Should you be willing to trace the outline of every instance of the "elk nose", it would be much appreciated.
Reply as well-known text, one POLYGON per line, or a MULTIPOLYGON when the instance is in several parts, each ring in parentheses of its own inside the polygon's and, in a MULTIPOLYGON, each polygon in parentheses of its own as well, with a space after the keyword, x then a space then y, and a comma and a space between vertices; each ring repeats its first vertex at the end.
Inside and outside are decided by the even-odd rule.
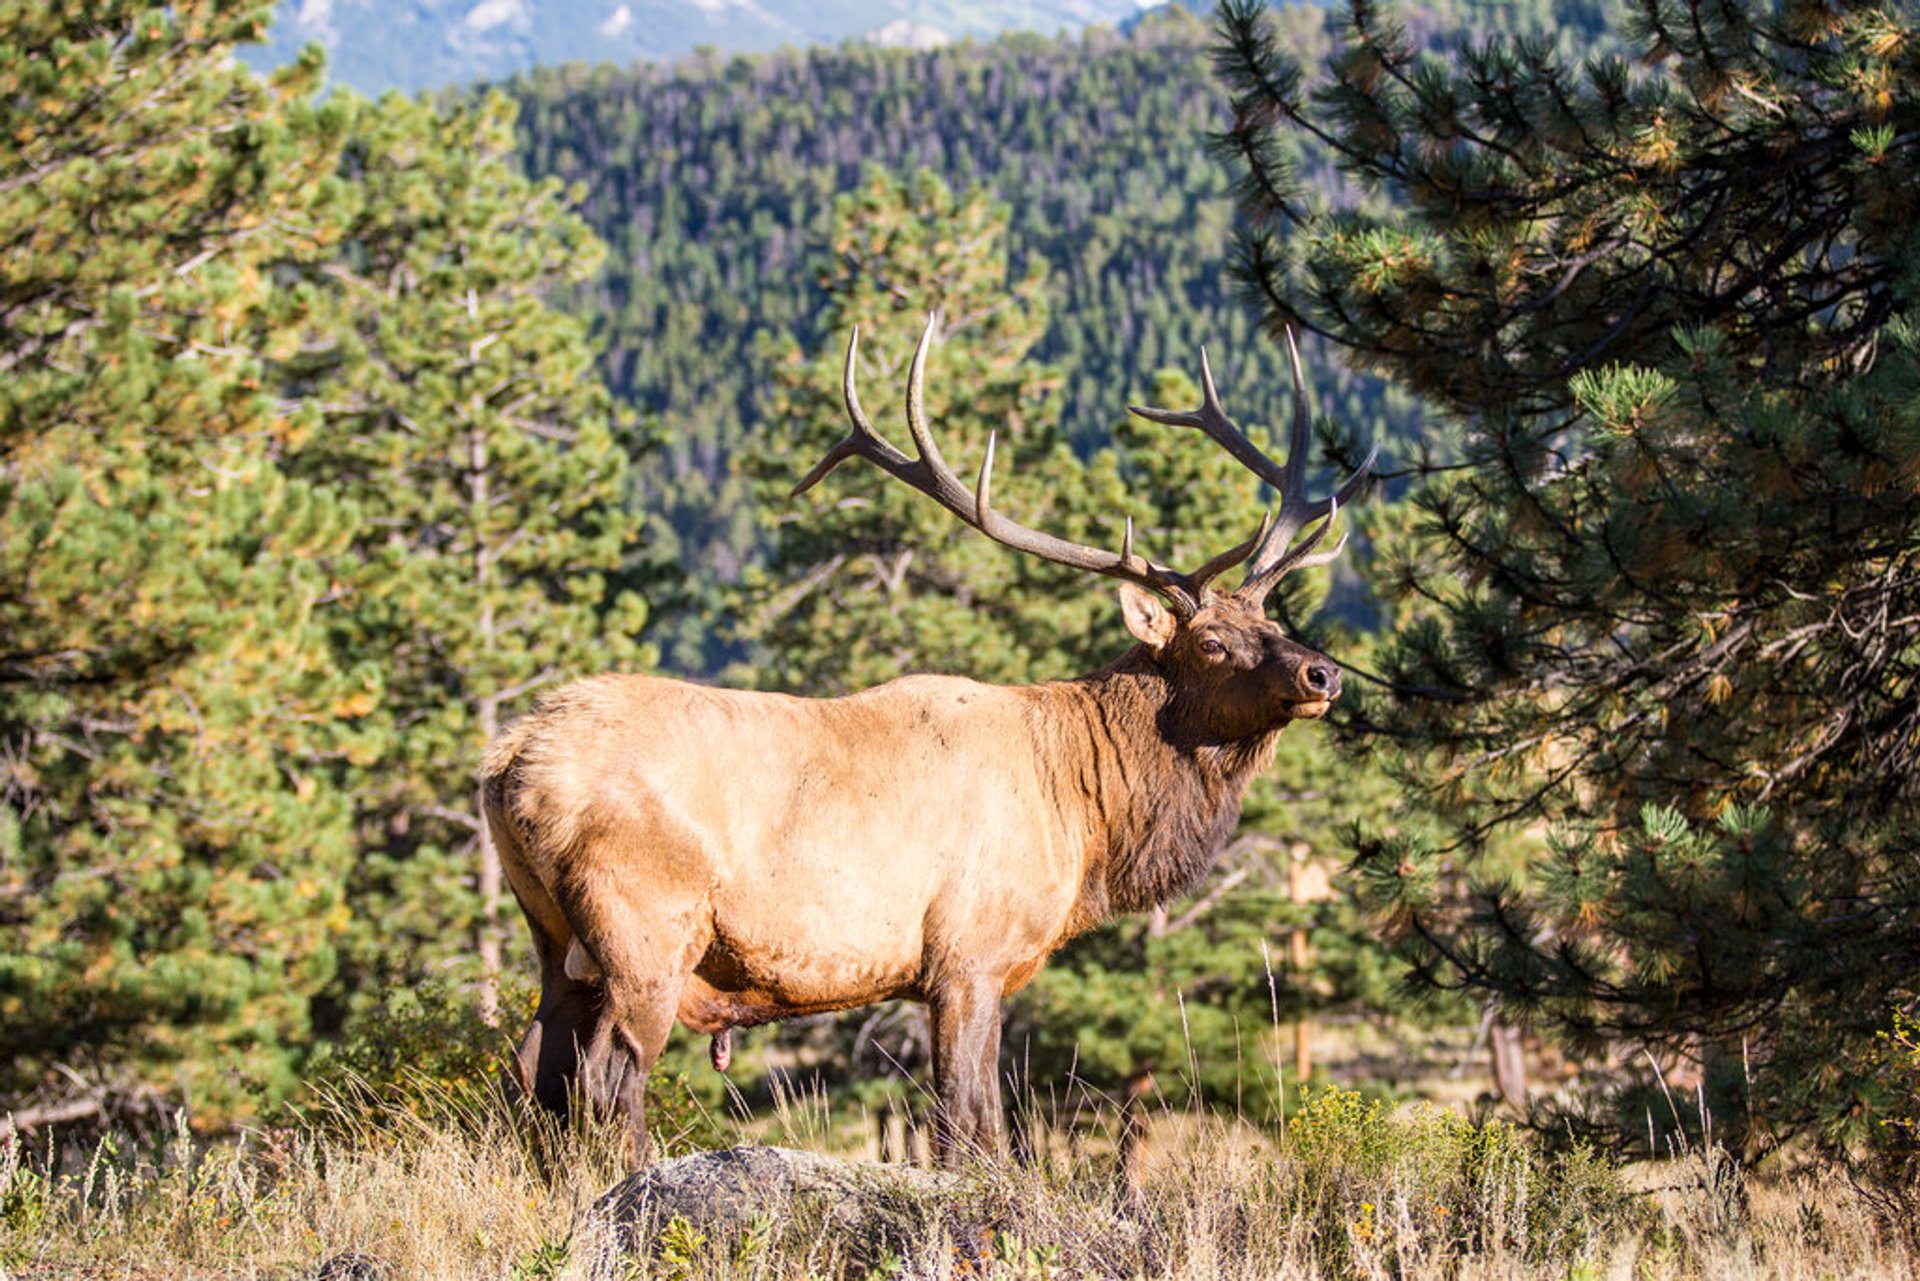
POLYGON ((1308 664, 1305 673, 1305 683, 1311 691, 1329 700, 1338 697, 1341 688, 1340 673, 1337 666, 1328 661, 1319 661, 1308 664))

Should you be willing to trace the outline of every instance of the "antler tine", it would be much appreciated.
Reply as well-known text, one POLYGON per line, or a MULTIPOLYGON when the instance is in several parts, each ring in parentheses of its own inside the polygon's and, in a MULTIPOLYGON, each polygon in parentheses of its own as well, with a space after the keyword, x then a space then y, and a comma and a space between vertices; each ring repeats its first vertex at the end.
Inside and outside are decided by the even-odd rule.
POLYGON ((931 497, 964 522, 979 529, 976 496, 947 465, 926 423, 923 404, 925 366, 939 323, 939 313, 930 311, 910 364, 905 409, 909 431, 919 457, 903 471, 891 474, 931 497))
POLYGON ((1261 521, 1254 533, 1246 540, 1226 550, 1205 562, 1192 573, 1191 577, 1196 587, 1203 587, 1220 573, 1246 560, 1257 549, 1268 534, 1274 518, 1270 513, 1263 513, 1261 521))
POLYGON ((1265 573, 1269 566, 1287 558, 1289 544, 1309 523, 1328 514, 1332 508, 1332 499, 1309 501, 1305 493, 1305 472, 1311 428, 1311 417, 1303 367, 1291 326, 1284 331, 1294 398, 1294 410, 1288 433, 1287 463, 1278 468, 1280 479, 1268 481, 1280 492, 1280 512, 1268 541, 1253 555, 1243 586, 1265 573))
POLYGON ((811 488, 843 462, 855 457, 865 457, 896 477, 911 466, 912 460, 880 437, 865 414, 858 398, 855 377, 859 332, 857 325, 851 332, 843 370, 843 397, 851 427, 849 434, 832 446, 826 455, 792 489, 789 497, 797 497, 811 488))
MULTIPOLYGON (((1249 439, 1224 411, 1204 346, 1200 352, 1202 405, 1195 411, 1174 411, 1129 405, 1129 410, 1137 415, 1166 425, 1187 426, 1200 430, 1245 467, 1278 492, 1281 501, 1278 517, 1269 525, 1263 523, 1263 536, 1239 560, 1254 556, 1257 564, 1260 553, 1277 544, 1281 551, 1304 526, 1327 511, 1327 500, 1309 504, 1304 491, 1306 443, 1310 430, 1310 416, 1306 404, 1303 372, 1289 329, 1289 349, 1296 401, 1294 418, 1289 433, 1288 463, 1277 463, 1249 439)), ((1222 569, 1238 561, 1229 561, 1222 569)))
POLYGON ((899 481, 933 499, 961 521, 1005 546, 1067 566, 1131 581, 1160 593, 1184 617, 1198 609, 1200 591, 1187 576, 1134 553, 1130 518, 1120 554, 1079 544, 1020 525, 991 507, 991 478, 997 435, 991 435, 976 484, 969 490, 946 464, 926 422, 922 402, 925 364, 937 326, 937 316, 930 315, 910 365, 906 417, 919 458, 910 458, 881 438, 863 413, 855 386, 857 329, 850 340, 843 378, 843 392, 852 429, 803 479, 793 492, 802 493, 848 458, 863 457, 899 481))
POLYGON ((1129 411, 1142 418, 1165 425, 1193 427, 1203 432, 1237 461, 1284 495, 1287 479, 1286 470, 1274 462, 1247 438, 1225 413, 1214 385, 1206 352, 1203 347, 1200 352, 1203 401, 1200 409, 1192 411, 1173 411, 1150 407, 1129 405, 1129 411))
POLYGON ((1330 549, 1316 553, 1315 549, 1332 529, 1340 512, 1340 504, 1337 498, 1330 498, 1326 515, 1303 542, 1293 545, 1283 545, 1269 564, 1262 565, 1258 562, 1268 554, 1264 546, 1237 592, 1244 598, 1261 602, 1281 577, 1292 570, 1322 565, 1332 562, 1344 549, 1349 538, 1345 532, 1330 549))
MULTIPOLYGON (((1308 451, 1311 426, 1311 415, 1303 367, 1292 327, 1288 325, 1284 332, 1294 396, 1294 411, 1289 434, 1287 458, 1287 471, 1295 492, 1283 492, 1283 501, 1304 500, 1304 464, 1308 451)), ((1303 514, 1302 522, 1312 518, 1303 514)))
POLYGON ((910 364, 906 405, 906 416, 911 436, 921 457, 936 475, 951 474, 925 421, 923 399, 925 364, 938 324, 938 312, 930 312, 910 364))
POLYGON ((1367 480, 1378 451, 1376 446, 1361 467, 1327 498, 1308 500, 1304 484, 1312 423, 1304 372, 1294 334, 1289 327, 1285 335, 1295 403, 1288 435, 1286 463, 1277 463, 1251 441, 1224 412, 1204 347, 1200 353, 1202 404, 1196 411, 1177 411, 1129 406, 1136 415, 1167 425, 1195 427, 1222 447, 1232 457, 1277 491, 1281 502, 1277 518, 1264 524, 1250 544, 1223 554, 1216 569, 1213 561, 1202 567, 1208 577, 1243 559, 1249 562, 1239 594, 1258 602, 1281 575, 1291 569, 1326 563, 1344 546, 1344 539, 1332 549, 1318 555, 1309 555, 1331 526, 1340 505, 1349 504, 1367 480), (1302 547, 1291 546, 1302 530, 1318 519, 1324 523, 1302 547))

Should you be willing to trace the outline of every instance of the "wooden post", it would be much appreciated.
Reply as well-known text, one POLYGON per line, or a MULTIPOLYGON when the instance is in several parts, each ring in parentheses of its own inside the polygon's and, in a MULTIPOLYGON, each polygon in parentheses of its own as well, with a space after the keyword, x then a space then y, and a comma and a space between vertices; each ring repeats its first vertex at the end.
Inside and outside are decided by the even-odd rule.
POLYGON ((879 1114, 877 1143, 879 1163, 885 1164, 892 1163, 905 1157, 910 1163, 910 1154, 905 1153, 906 1145, 904 1124, 899 1120, 897 1102, 889 1096, 884 1110, 879 1114), (896 1140, 896 1130, 900 1136, 896 1140))
MULTIPOLYGON (((475 813, 477 820, 478 887, 481 900, 481 918, 478 929, 478 949, 481 966, 479 1009, 481 1019, 489 1027, 499 1027, 504 932, 501 914, 503 879, 501 862, 485 817, 484 798, 476 788, 475 813)), ((491 743, 499 729, 499 708, 497 700, 489 696, 479 700, 479 720, 484 742, 491 743)))
POLYGON ((927 1166, 932 1165, 932 1152, 930 1135, 922 1132, 927 1130, 910 1102, 905 1102, 901 1108, 902 1125, 901 1142, 902 1161, 908 1165, 927 1166))

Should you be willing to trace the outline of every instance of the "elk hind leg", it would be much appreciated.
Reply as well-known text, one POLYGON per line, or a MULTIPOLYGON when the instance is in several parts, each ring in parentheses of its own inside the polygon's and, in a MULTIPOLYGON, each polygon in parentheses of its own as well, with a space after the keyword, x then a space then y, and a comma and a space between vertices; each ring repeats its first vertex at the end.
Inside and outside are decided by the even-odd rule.
POLYGON ((569 1088, 577 1072, 580 1048, 592 1038, 602 1003, 596 986, 578 981, 568 972, 564 961, 575 945, 572 932, 555 903, 538 884, 523 878, 511 878, 529 928, 540 970, 541 992, 536 1010, 515 1052, 512 1066, 520 1088, 551 1112, 562 1115, 567 1112, 569 1088))
POLYGON ((644 1085, 677 1019, 681 997, 695 965, 711 937, 710 925, 703 925, 696 904, 684 901, 677 909, 656 899, 641 902, 620 894, 566 904, 585 956, 574 967, 584 969, 587 961, 599 972, 600 1006, 578 1072, 581 1094, 601 1113, 625 1115, 629 1162, 635 1169, 646 1162, 649 1144, 644 1115, 644 1085))
POLYGON ((603 998, 598 986, 573 980, 543 965, 542 993, 536 1012, 516 1054, 517 1075, 523 1089, 550 1112, 565 1116, 569 1107, 569 1095, 578 1072, 582 1048, 592 1042, 601 1019, 603 998))
POLYGON ((625 1117, 628 1165, 635 1170, 647 1163, 650 1144, 645 1118, 645 1083, 650 1072, 663 1050, 676 1017, 684 975, 637 982, 609 979, 604 1006, 580 1068, 581 1093, 602 1113, 625 1117))
POLYGON ((967 1155, 998 1156, 1003 1142, 998 1071, 1001 1024, 999 1003, 1000 983, 973 979, 958 981, 933 994, 930 1000, 936 1097, 935 1144, 939 1163, 950 1167, 959 1164, 967 1155))
POLYGON ((506 877, 528 925, 541 975, 540 1001, 516 1051, 512 1065, 521 1088, 551 1112, 564 1116, 578 1068, 581 1048, 593 1039, 603 1003, 597 986, 570 972, 566 962, 579 947, 574 932, 558 902, 534 870, 517 824, 507 815, 507 801, 497 781, 485 788, 484 807, 506 877))

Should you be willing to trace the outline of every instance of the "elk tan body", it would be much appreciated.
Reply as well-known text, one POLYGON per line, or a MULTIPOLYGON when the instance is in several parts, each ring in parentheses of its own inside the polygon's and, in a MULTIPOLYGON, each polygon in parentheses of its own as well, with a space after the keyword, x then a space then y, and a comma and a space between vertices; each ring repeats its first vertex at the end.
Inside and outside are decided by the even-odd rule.
MULTIPOLYGON (((652 960, 690 975, 677 1005, 679 1020, 698 1032, 926 993, 938 972, 959 967, 1028 974, 1067 930, 1102 823, 1081 798, 1056 795, 1064 780, 1041 764, 1060 749, 1063 705, 1078 701, 1067 688, 998 689, 957 678, 913 676, 847 698, 819 700, 727 691, 634 675, 582 682, 541 708, 490 755, 486 775, 502 780, 506 867, 522 902, 539 902, 563 874, 650 935, 672 936, 667 955, 652 960)), ((542 920, 559 945, 573 942, 563 910, 542 920)), ((610 945, 586 927, 582 941, 596 962, 610 945)))
POLYGON ((1339 669, 1265 618, 1261 601, 1279 572, 1301 563, 1338 508, 1325 501, 1321 530, 1300 549, 1285 546, 1303 518, 1297 475, 1280 474, 1297 511, 1277 551, 1268 528, 1190 577, 1143 561, 1126 546, 1117 558, 1020 529, 989 509, 985 472, 973 497, 951 482, 916 417, 924 338, 910 380, 909 417, 927 474, 870 434, 848 381, 849 414, 873 443, 838 447, 802 487, 856 451, 919 487, 994 538, 1123 579, 1123 612, 1138 644, 1112 666, 1074 680, 1004 688, 950 676, 910 676, 840 699, 721 690, 646 676, 602 676, 562 688, 490 746, 482 772, 484 809, 510 883, 529 921, 542 971, 542 1000, 517 1056, 522 1081, 546 1105, 564 1109, 572 1083, 594 1104, 626 1111, 637 1163, 645 1154, 641 1088, 675 1021, 714 1038, 718 1066, 731 1028, 906 996, 931 1006, 941 1139, 947 1151, 998 1141, 999 1000, 1029 981, 1058 946, 1113 913, 1162 903, 1193 885, 1233 833, 1246 787, 1292 719, 1322 715, 1339 693, 1339 669), (1247 586, 1229 595, 1205 587, 1212 572, 1252 557, 1247 586))

